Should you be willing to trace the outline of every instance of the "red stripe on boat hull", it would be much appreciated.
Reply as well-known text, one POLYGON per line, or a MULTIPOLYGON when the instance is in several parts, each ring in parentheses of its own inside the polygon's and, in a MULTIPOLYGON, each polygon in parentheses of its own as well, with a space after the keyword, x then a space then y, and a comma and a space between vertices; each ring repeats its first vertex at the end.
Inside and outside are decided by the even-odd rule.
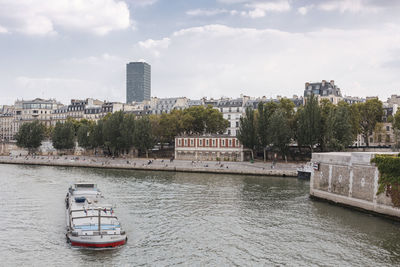
POLYGON ((71 241, 71 245, 74 246, 86 247, 97 248, 114 247, 120 246, 125 244, 126 242, 126 240, 121 240, 121 241, 106 243, 83 243, 71 241))

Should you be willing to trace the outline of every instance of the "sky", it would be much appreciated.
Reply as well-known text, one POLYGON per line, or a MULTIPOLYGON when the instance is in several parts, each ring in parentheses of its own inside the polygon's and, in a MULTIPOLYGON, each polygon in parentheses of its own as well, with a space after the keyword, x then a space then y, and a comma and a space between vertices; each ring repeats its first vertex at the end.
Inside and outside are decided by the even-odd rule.
POLYGON ((72 99, 96 98, 102 100, 126 102, 126 63, 134 61, 147 61, 152 67, 152 96, 163 97, 188 97, 195 100, 204 97, 238 97, 242 94, 257 97, 268 97, 302 95, 305 82, 317 82, 323 80, 334 80, 344 95, 364 97, 369 96, 379 96, 384 101, 392 94, 400 94, 400 0, 276 0, 260 1, 244 0, 71 0, 0 0, 0 104, 12 104, 17 99, 54 98, 66 104, 72 99))

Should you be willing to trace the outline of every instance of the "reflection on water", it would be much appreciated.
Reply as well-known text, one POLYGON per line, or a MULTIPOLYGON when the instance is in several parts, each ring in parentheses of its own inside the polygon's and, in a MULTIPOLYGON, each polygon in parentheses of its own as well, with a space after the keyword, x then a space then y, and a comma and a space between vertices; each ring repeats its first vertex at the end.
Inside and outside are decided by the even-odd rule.
POLYGON ((400 236, 398 223, 324 203, 311 201, 308 197, 309 183, 290 178, 200 174, 71 168, 64 168, 0 165, 0 199, 3 211, 0 221, 0 252, 1 264, 58 265, 87 265, 91 264, 122 265, 260 265, 389 265, 397 264, 400 259, 400 236), (64 197, 70 184, 79 181, 94 181, 110 201, 116 205, 117 214, 128 235, 128 244, 121 249, 96 251, 71 248, 65 241, 64 197))

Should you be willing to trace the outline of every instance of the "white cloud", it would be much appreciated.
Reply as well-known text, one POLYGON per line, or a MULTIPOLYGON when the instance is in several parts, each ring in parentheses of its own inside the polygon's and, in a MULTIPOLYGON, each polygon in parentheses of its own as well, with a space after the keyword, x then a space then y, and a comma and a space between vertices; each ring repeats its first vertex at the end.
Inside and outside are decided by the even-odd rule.
POLYGON ((67 104, 69 100, 63 97, 60 98, 60 93, 64 92, 68 92, 68 95, 74 98, 86 98, 81 92, 85 92, 86 95, 92 91, 99 85, 92 82, 78 79, 57 78, 51 77, 37 78, 21 76, 15 79, 15 88, 17 92, 22 91, 23 93, 19 95, 26 99, 32 99, 37 97, 50 98, 54 98, 67 104))
POLYGON ((227 4, 234 4, 248 2, 248 0, 218 0, 216 1, 222 3, 227 4))
POLYGON ((75 58, 65 59, 61 61, 62 63, 81 64, 88 64, 95 65, 104 64, 104 62, 121 61, 121 58, 117 56, 113 55, 111 55, 108 53, 103 53, 102 55, 98 56, 92 56, 81 58, 75 58))
POLYGON ((268 11, 269 12, 284 12, 288 11, 292 8, 287 0, 280 0, 282 1, 272 2, 261 2, 246 4, 246 7, 252 9, 246 12, 242 12, 242 15, 251 17, 252 18, 256 18, 265 17, 268 11))
POLYGON ((139 42, 139 46, 142 48, 152 52, 154 56, 159 57, 160 55, 160 50, 167 49, 170 44, 171 39, 169 38, 164 38, 160 40, 147 39, 149 40, 139 42))
POLYGON ((128 28, 131 22, 129 10, 125 2, 114 0, 39 0, 23 0, 19 1, 9 0, 2 0, 0 3, 0 23, 13 30, 27 34, 40 35, 53 34, 60 29, 90 32, 99 35, 104 35, 114 30, 119 30, 128 28))
POLYGON ((319 9, 326 11, 339 11, 340 13, 351 12, 349 13, 371 12, 376 12, 380 9, 378 8, 380 7, 369 4, 365 1, 359 0, 334 0, 330 1, 327 1, 322 3, 318 5, 319 9))
POLYGON ((94 79, 89 80, 87 79, 51 77, 32 77, 20 76, 15 79, 14 88, 14 99, 20 98, 22 95, 24 99, 33 99, 37 97, 48 98, 55 98, 65 104, 69 103, 70 99, 84 99, 89 97, 96 98, 100 98, 104 97, 108 100, 124 100, 120 94, 121 88, 114 88, 116 87, 94 79))
POLYGON ((128 3, 133 6, 136 6, 143 7, 155 4, 158 1, 156 0, 128 0, 128 3))
POLYGON ((0 34, 3 33, 8 33, 8 32, 7 28, 4 27, 0 25, 0 34))
POLYGON ((226 14, 235 15, 238 13, 236 10, 218 9, 194 9, 186 11, 188 12, 185 13, 190 16, 213 16, 222 14, 226 14))
POLYGON ((312 5, 308 5, 310 6, 303 6, 298 8, 298 13, 302 15, 306 15, 314 6, 312 5))
POLYGON ((342 30, 328 29, 304 33, 293 33, 271 29, 235 28, 222 25, 206 25, 206 26, 182 29, 161 40, 168 38, 168 46, 160 57, 154 54, 152 45, 143 46, 143 43, 154 44, 157 39, 136 44, 146 51, 133 56, 144 57, 152 64, 152 94, 158 96, 186 96, 194 98, 205 96, 219 97, 223 95, 237 96, 241 93, 256 96, 267 96, 301 94, 305 81, 318 81, 324 79, 333 79, 347 94, 363 96, 381 94, 381 96, 387 96, 400 86, 397 71, 392 71, 383 65, 394 57, 393 53, 400 45, 400 28, 389 24, 377 30, 342 30))

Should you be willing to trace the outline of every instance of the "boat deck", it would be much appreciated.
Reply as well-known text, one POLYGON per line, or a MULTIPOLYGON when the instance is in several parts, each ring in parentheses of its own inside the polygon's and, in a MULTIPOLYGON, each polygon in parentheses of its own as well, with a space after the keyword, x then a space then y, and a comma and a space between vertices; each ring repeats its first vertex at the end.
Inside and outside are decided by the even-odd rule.
POLYGON ((99 233, 103 234, 118 234, 121 227, 117 217, 115 216, 111 205, 103 203, 104 202, 100 192, 97 190, 75 190, 70 197, 69 222, 71 230, 78 231, 84 235, 94 235, 99 233), (99 219, 100 221, 100 230, 99 227, 99 219))

